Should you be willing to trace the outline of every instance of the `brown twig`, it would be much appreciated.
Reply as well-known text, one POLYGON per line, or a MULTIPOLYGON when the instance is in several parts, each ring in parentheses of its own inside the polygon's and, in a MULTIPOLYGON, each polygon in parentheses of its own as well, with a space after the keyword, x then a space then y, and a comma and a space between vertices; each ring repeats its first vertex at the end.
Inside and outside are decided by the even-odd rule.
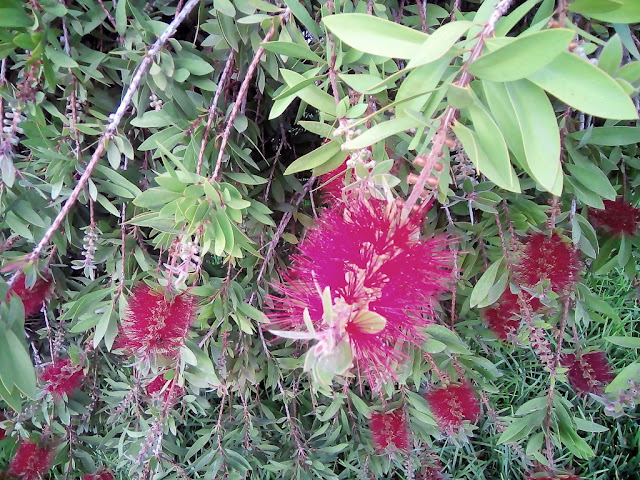
MULTIPOLYGON (((170 24, 146 53, 119 105, 115 112, 110 116, 110 120, 105 131, 100 138, 96 148, 86 168, 69 197, 52 223, 45 233, 40 241, 27 257, 26 262, 31 263, 36 261, 53 236, 57 232, 75 204, 104 153, 108 142, 115 136, 117 129, 143 78, 154 59, 164 45, 175 32, 177 28, 200 0, 189 0, 178 16, 170 24)), ((13 286, 17 280, 22 277, 23 273, 21 268, 13 274, 8 283, 9 287, 13 286)))
MULTIPOLYGON (((405 203, 404 208, 408 213, 413 208, 424 189, 431 171, 439 157, 442 155, 442 149, 448 133, 458 110, 452 106, 448 106, 441 120, 441 124, 433 138, 431 150, 426 157, 425 164, 418 179, 405 203)), ((480 34, 477 42, 474 47, 468 60, 462 68, 462 73, 456 84, 461 87, 465 87, 471 82, 472 76, 468 71, 468 66, 481 55, 486 38, 492 34, 495 28, 497 21, 506 13, 513 1, 514 0, 500 0, 495 7, 487 23, 480 34)))
MULTIPOLYGON (((215 169, 210 179, 216 181, 219 174, 226 146, 233 127, 233 123, 243 102, 242 101, 246 96, 255 71, 265 50, 263 46, 260 46, 254 55, 252 62, 249 66, 237 95, 235 102, 227 119, 227 123, 223 133, 217 159, 215 169)), ((276 29, 276 18, 275 16, 272 26, 263 39, 263 43, 267 42, 274 36, 276 29)), ((283 22, 287 20, 289 15, 289 8, 278 17, 283 18, 283 22)))
POLYGON ((205 152, 211 127, 216 116, 217 104, 221 93, 224 89, 229 79, 235 56, 235 51, 231 49, 221 76, 220 76, 218 85, 212 101, 209 108, 207 122, 204 131, 197 163, 196 173, 200 175, 205 152))

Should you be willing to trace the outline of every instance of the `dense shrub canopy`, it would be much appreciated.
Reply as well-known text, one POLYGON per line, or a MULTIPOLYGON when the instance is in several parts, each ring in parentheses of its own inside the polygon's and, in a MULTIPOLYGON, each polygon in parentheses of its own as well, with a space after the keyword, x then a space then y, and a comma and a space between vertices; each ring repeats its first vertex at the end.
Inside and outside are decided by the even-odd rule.
POLYGON ((640 84, 640 8, 636 0, 458 0, 454 1, 356 0, 157 0, 8 0, 0 2, 0 239, 0 478, 169 479, 205 478, 572 479, 633 478, 639 467, 637 409, 640 378, 637 278, 640 173, 638 99, 640 84))

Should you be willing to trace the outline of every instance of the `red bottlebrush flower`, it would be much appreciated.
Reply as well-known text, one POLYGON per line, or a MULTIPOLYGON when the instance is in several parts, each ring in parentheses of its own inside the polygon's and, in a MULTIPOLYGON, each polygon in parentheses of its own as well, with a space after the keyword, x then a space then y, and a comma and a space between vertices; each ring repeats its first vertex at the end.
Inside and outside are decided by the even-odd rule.
MULTIPOLYGON (((0 427, 0 441, 6 438, 6 433, 5 429, 1 426, 0 427)), ((7 419, 6 418, 4 414, 0 413, 0 422, 1 422, 7 419)))
POLYGON ((113 474, 109 471, 104 471, 99 473, 93 474, 88 474, 83 476, 83 480, 115 480, 115 478, 113 474))
POLYGON ((321 197, 324 202, 330 204, 341 198, 347 169, 347 165, 346 162, 330 172, 324 174, 319 177, 321 197))
POLYGON ((51 291, 52 282, 49 280, 44 280, 38 279, 35 284, 31 289, 27 288, 25 284, 25 278, 23 275, 9 291, 8 294, 7 299, 14 294, 20 297, 24 306, 25 316, 28 317, 40 312, 43 303, 47 298, 51 291))
POLYGON ((146 385, 146 392, 149 397, 156 399, 160 399, 163 404, 170 404, 172 405, 178 401, 184 394, 184 389, 176 383, 171 385, 172 380, 165 379, 163 374, 159 374, 150 382, 146 385))
MULTIPOLYGON (((516 333, 520 325, 520 320, 517 316, 522 310, 519 301, 519 297, 513 293, 507 288, 494 307, 485 310, 483 313, 484 318, 489 328, 501 339, 506 340, 509 334, 516 333)), ((528 300, 529 306, 533 312, 537 311, 542 305, 538 298, 533 297, 528 300)), ((523 295, 528 296, 524 291, 523 295)))
POLYGON ((640 209, 634 207, 622 198, 618 198, 614 201, 606 200, 603 201, 604 209, 589 209, 589 218, 594 225, 608 232, 613 235, 633 235, 637 230, 640 219, 640 209))
POLYGON ((375 412, 371 414, 370 427, 375 450, 377 454, 381 454, 390 449, 394 449, 400 451, 405 451, 409 449, 410 440, 409 439, 409 430, 403 410, 396 410, 386 413, 380 412, 375 412))
POLYGON ((193 297, 184 293, 177 295, 171 300, 167 300, 163 294, 152 289, 146 285, 142 284, 134 288, 128 302, 128 309, 126 317, 122 322, 117 341, 117 347, 132 355, 142 359, 150 359, 160 355, 175 358, 178 354, 188 334, 189 327, 195 316, 195 303, 193 297))
POLYGON ((9 474, 17 476, 24 480, 38 480, 51 468, 51 464, 54 456, 54 452, 51 448, 28 441, 22 441, 19 445, 18 449, 9 467, 9 474))
POLYGON ((581 352, 566 355, 562 361, 562 365, 568 368, 567 377, 572 387, 580 394, 596 393, 601 393, 604 386, 613 381, 614 375, 604 352, 600 351, 582 354, 581 352))
POLYGON ((549 279, 552 291, 559 293, 567 292, 573 289, 576 282, 581 265, 578 254, 573 246, 569 243, 564 241, 558 234, 554 233, 549 237, 542 233, 536 233, 531 236, 521 251, 519 262, 515 267, 516 279, 521 285, 532 287, 544 279, 549 279))
POLYGON ((464 420, 468 420, 472 422, 476 421, 480 413, 480 404, 472 388, 469 384, 464 383, 460 385, 451 385, 439 388, 427 393, 425 397, 429 404, 439 426, 445 433, 452 434, 459 430, 464 420))
POLYGON ((82 367, 73 365, 70 359, 57 360, 56 362, 46 366, 40 376, 41 380, 44 384, 44 390, 50 392, 54 397, 58 399, 65 395, 69 395, 78 388, 81 382, 84 378, 82 367))
POLYGON ((424 217, 423 210, 403 218, 403 210, 398 204, 358 197, 338 208, 328 208, 300 246, 300 253, 293 256, 293 265, 285 276, 287 282, 274 285, 283 296, 268 298, 271 328, 282 330, 304 330, 303 313, 306 307, 315 326, 322 326, 323 305, 317 289, 329 288, 334 304, 334 315, 351 347, 356 368, 371 377, 386 378, 392 373, 391 365, 406 358, 407 346, 418 346, 425 338, 419 329, 432 322, 433 304, 440 293, 446 290, 451 282, 452 252, 444 248, 451 242, 447 237, 439 236, 421 240, 419 236, 424 217), (382 329, 369 329, 361 320, 360 314, 367 311, 383 316, 386 322, 382 329))

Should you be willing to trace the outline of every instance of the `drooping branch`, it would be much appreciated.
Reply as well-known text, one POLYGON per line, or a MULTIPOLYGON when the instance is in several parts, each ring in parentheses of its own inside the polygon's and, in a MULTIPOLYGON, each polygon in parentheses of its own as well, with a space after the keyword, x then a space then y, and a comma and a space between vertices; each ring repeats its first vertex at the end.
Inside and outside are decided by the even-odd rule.
MULTIPOLYGON (((233 127, 233 123, 242 104, 243 100, 246 96, 255 71, 265 50, 261 45, 256 52, 250 65, 249 66, 244 79, 238 92, 236 100, 228 117, 221 141, 215 168, 211 178, 214 182, 218 178, 226 146, 233 127)), ((269 42, 275 33, 276 27, 276 17, 270 29, 263 39, 263 43, 269 42)), ((289 8, 279 16, 285 23, 289 15, 289 8)))
MULTIPOLYGON (((436 133, 433 138, 431 150, 426 157, 422 171, 413 188, 409 197, 405 203, 405 209, 409 212, 413 208, 424 189, 431 171, 442 154, 442 150, 448 135, 450 129, 458 110, 452 106, 448 106, 441 118, 441 123, 436 133)), ((485 43, 485 39, 491 35, 494 31, 498 20, 507 12, 514 0, 500 0, 496 5, 489 19, 480 34, 478 40, 473 49, 469 58, 462 68, 462 72, 456 84, 461 87, 465 87, 472 81, 472 76, 468 71, 468 66, 480 56, 485 43)))
MULTIPOLYGON (((146 53, 135 74, 117 109, 109 118, 109 122, 106 129, 98 141, 97 146, 88 164, 69 197, 52 223, 36 246, 28 256, 26 260, 27 263, 36 261, 55 233, 61 226, 63 222, 75 204, 106 149, 107 144, 115 135, 118 127, 123 118, 128 107, 143 78, 156 56, 168 40, 175 32, 178 27, 201 0, 190 0, 146 53)), ((13 274, 8 283, 10 288, 24 274, 21 269, 13 274)))

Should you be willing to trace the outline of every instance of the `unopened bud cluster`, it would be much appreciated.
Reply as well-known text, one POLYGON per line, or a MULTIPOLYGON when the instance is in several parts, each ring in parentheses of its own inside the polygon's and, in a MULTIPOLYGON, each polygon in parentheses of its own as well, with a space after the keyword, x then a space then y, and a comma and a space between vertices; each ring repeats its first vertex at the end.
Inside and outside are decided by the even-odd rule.
POLYGON ((159 111, 161 110, 163 105, 163 101, 156 96, 158 95, 152 94, 149 97, 150 102, 149 106, 155 110, 155 111, 159 111))
POLYGON ((627 410, 634 410, 639 403, 640 405, 640 381, 631 379, 629 379, 627 388, 618 390, 604 398, 597 398, 605 404, 605 414, 615 418, 628 414, 627 410))
POLYGON ((193 240, 186 236, 173 248, 172 257, 180 260, 180 263, 174 262, 171 264, 165 263, 164 265, 168 272, 175 275, 174 284, 176 288, 184 285, 189 275, 196 272, 201 264, 200 249, 197 238, 193 240))
POLYGON ((3 121, 4 125, 3 130, 3 143, 7 142, 12 146, 16 146, 19 142, 18 135, 24 133, 24 130, 18 125, 27 119, 22 113, 18 105, 11 107, 11 111, 5 112, 5 117, 3 121))

